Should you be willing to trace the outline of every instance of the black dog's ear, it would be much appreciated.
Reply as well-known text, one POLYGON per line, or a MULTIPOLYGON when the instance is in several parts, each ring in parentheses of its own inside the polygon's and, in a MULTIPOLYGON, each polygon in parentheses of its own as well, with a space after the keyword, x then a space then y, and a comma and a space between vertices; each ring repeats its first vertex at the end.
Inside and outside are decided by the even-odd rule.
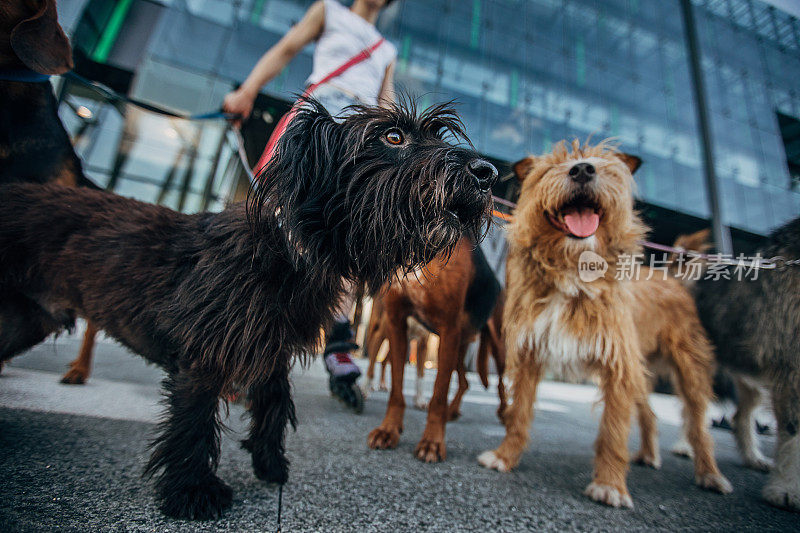
POLYGON ((62 74, 72 69, 73 65, 71 47, 68 39, 58 23, 55 0, 44 0, 36 13, 32 16, 18 23, 11 32, 10 43, 15 54, 27 67, 41 74, 47 74, 51 75, 62 74))
POLYGON ((616 154, 619 159, 629 168, 631 174, 635 173, 642 164, 643 163, 642 159, 637 156, 621 152, 616 154))
POLYGON ((306 98, 299 106, 278 141, 272 157, 256 178, 256 185, 248 196, 248 214, 256 224, 263 214, 280 212, 280 216, 284 224, 299 236, 312 228, 315 221, 320 221, 330 190, 336 182, 338 170, 335 166, 341 146, 340 126, 323 106, 315 100, 306 98))
POLYGON ((535 165, 536 159, 534 156, 530 156, 518 161, 511 166, 515 175, 520 183, 524 181, 528 174, 535 165))

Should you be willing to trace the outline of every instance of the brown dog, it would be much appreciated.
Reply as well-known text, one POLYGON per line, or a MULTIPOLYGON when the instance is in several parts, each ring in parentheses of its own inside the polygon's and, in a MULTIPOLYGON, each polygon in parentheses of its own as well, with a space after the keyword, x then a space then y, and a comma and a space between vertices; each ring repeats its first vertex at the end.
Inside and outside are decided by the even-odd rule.
POLYGON ((594 477, 584 493, 593 500, 617 507, 634 505, 625 484, 628 467, 627 443, 632 414, 638 409, 643 444, 636 460, 657 467, 656 419, 648 404, 645 363, 663 359, 675 372, 687 419, 688 437, 695 453, 695 482, 702 487, 726 493, 733 489, 727 479, 719 472, 713 454, 713 444, 705 423, 705 410, 711 395, 712 348, 699 321, 692 297, 677 280, 665 275, 661 276, 631 262, 647 229, 633 210, 632 173, 639 165, 639 159, 622 154, 607 144, 581 147, 576 140, 569 149, 563 142, 552 153, 541 157, 529 157, 514 166, 523 181, 518 205, 508 235, 507 289, 509 298, 504 317, 507 351, 513 375, 513 400, 506 417, 506 437, 498 449, 482 453, 478 459, 481 464, 504 472, 516 467, 527 444, 537 386, 547 367, 561 368, 573 373, 598 375, 605 406, 597 438, 594 477), (629 261, 633 275, 626 274, 629 261))
POLYGON ((487 349, 494 354, 500 377, 498 388, 501 403, 497 414, 502 417, 505 409, 505 395, 502 382, 505 358, 501 337, 502 295, 500 286, 479 248, 471 239, 463 236, 450 257, 440 256, 429 264, 425 270, 390 284, 383 296, 390 349, 392 385, 386 414, 382 424, 368 435, 369 448, 384 449, 397 447, 402 430, 405 405, 403 394, 403 380, 408 341, 407 317, 412 316, 439 337, 438 368, 433 394, 429 404, 427 425, 415 451, 416 458, 428 462, 442 461, 446 458, 445 423, 458 416, 461 399, 466 388, 464 372, 464 356, 468 345, 480 333, 485 345, 482 356, 479 349, 479 372, 486 387, 487 349), (451 375, 457 368, 463 379, 459 392, 448 408, 447 399, 451 375))
MULTIPOLYGON (((0 184, 15 182, 58 183, 64 185, 97 188, 84 174, 81 163, 58 116, 58 106, 47 76, 65 73, 72 68, 72 53, 69 41, 58 24, 55 0, 15 0, 0 4, 0 184)), ((97 329, 88 323, 79 355, 62 379, 62 383, 83 384, 90 374, 92 353, 97 329)))

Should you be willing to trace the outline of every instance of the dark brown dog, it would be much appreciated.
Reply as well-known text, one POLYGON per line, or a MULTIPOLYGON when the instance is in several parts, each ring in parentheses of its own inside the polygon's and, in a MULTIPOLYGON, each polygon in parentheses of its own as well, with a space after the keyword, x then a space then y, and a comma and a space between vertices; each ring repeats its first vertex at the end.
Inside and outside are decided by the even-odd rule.
POLYGON ((457 246, 463 233, 480 234, 489 216, 497 170, 472 150, 448 141, 466 138, 459 118, 447 104, 419 112, 411 105, 385 108, 360 106, 338 121, 318 102, 309 100, 298 110, 246 204, 235 204, 218 213, 183 214, 102 191, 53 185, 9 184, 0 187, 0 361, 15 356, 73 322, 76 315, 88 317, 111 336, 168 372, 163 385, 167 406, 146 472, 155 475, 159 507, 169 516, 198 519, 217 517, 232 504, 232 491, 216 474, 220 453, 220 400, 239 390, 249 391, 250 433, 242 445, 251 453, 255 475, 265 481, 283 483, 288 479, 285 428, 296 421, 288 372, 296 359, 306 360, 317 350, 320 330, 329 327, 346 288, 363 282, 373 294, 399 273, 413 272, 457 246))
POLYGON ((440 255, 422 271, 416 272, 390 284, 383 297, 390 349, 392 385, 386 415, 381 425, 368 435, 369 448, 384 449, 397 447, 402 430, 405 405, 403 394, 403 380, 408 340, 407 317, 412 316, 439 337, 438 368, 433 395, 429 404, 427 425, 415 451, 416 458, 428 462, 437 462, 446 459, 445 422, 458 417, 461 398, 466 388, 464 373, 464 358, 467 346, 480 333, 483 347, 478 356, 478 365, 484 386, 487 386, 487 351, 491 351, 495 358, 500 379, 498 386, 500 401, 498 416, 502 418, 505 407, 505 394, 502 379, 505 363, 505 348, 501 338, 503 298, 500 285, 479 248, 470 238, 462 237, 449 259, 440 255), (455 369, 463 379, 457 395, 449 407, 447 401, 450 379, 455 369))
MULTIPOLYGON (((14 0, 0 3, 0 184, 16 182, 57 183, 68 186, 96 187, 83 173, 81 163, 58 116, 58 105, 47 77, 64 73, 72 68, 72 53, 69 41, 58 24, 55 0, 14 0)), ((89 375, 96 328, 88 322, 80 355, 71 364, 61 382, 75 384, 84 383, 89 375)))

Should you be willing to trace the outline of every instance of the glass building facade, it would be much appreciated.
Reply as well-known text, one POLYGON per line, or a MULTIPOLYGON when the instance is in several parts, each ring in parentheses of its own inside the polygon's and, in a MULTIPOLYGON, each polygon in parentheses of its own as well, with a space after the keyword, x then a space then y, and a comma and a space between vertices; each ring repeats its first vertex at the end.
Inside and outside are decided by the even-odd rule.
MULTIPOLYGON (((496 160, 510 161, 547 151, 560 139, 617 137, 625 151, 639 155, 646 162, 636 177, 640 201, 665 213, 709 219, 709 211, 686 41, 679 0, 398 0, 382 14, 377 27, 398 48, 396 87, 424 104, 454 99, 477 149, 496 160)), ((759 236, 800 214, 800 188, 797 181, 800 122, 800 22, 791 12, 758 0, 692 0, 706 88, 723 223, 759 236)), ((131 95, 188 113, 218 108, 224 94, 244 79, 261 54, 302 17, 312 0, 118 0, 60 0, 61 17, 79 53, 115 72, 131 95)), ((179 124, 157 117, 107 113, 79 148, 98 182, 111 183, 117 191, 186 210, 215 207, 226 193, 224 128, 219 124, 179 124), (126 152, 127 159, 120 165, 118 152, 126 152)), ((302 89, 311 68, 312 45, 303 50, 282 74, 263 89, 267 95, 287 102, 302 89)), ((74 105, 88 102, 78 93, 69 95, 74 105)))

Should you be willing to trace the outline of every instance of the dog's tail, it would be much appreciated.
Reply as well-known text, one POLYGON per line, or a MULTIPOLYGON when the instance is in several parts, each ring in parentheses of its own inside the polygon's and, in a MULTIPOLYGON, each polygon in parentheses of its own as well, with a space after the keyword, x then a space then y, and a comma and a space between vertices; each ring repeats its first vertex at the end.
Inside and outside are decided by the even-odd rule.
MULTIPOLYGON (((675 241, 673 247, 680 248, 688 252, 693 252, 704 253, 713 247, 710 241, 711 234, 711 230, 707 228, 690 234, 679 235, 675 241)), ((698 276, 687 275, 686 268, 686 262, 690 257, 685 256, 681 259, 677 253, 671 253, 668 258, 669 264, 669 273, 674 277, 680 281, 685 288, 691 289, 697 281, 698 276)), ((705 263, 703 260, 702 266, 704 269, 705 263)))

